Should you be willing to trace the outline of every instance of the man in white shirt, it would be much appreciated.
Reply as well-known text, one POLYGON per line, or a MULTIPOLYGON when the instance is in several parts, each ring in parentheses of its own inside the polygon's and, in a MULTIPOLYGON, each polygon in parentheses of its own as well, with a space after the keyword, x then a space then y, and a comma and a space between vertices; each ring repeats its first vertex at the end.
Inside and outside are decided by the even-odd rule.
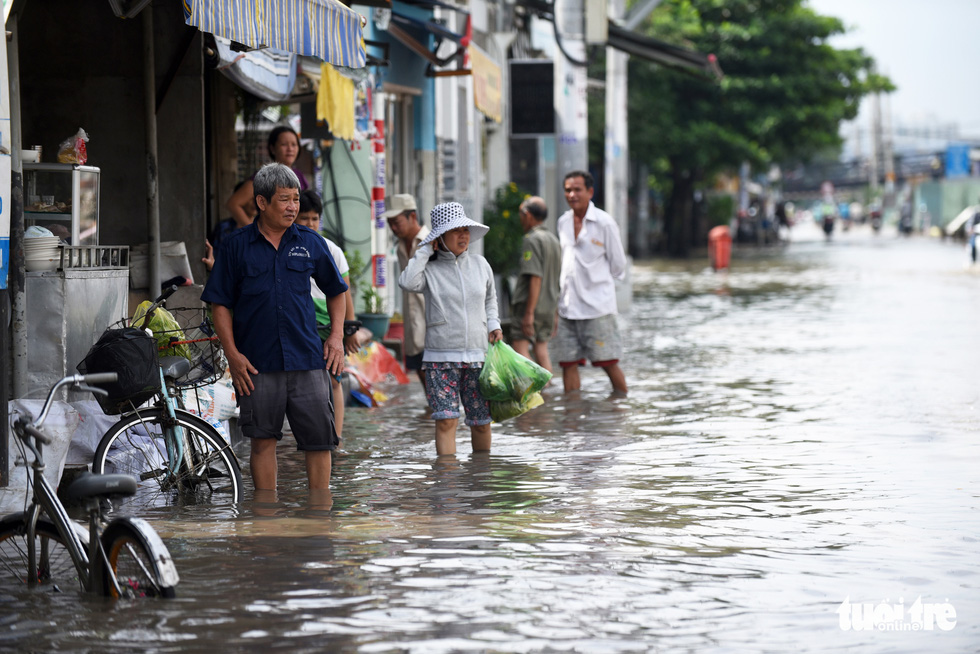
POLYGON ((559 323, 557 333, 552 342, 552 357, 561 366, 565 393, 581 389, 578 367, 588 359, 593 366, 602 368, 609 377, 614 393, 627 394, 626 380, 619 363, 623 351, 622 340, 616 321, 617 314, 615 280, 625 279, 626 261, 617 223, 609 214, 595 207, 591 200, 594 193, 594 180, 588 171, 573 171, 566 175, 564 181, 565 198, 570 208, 558 219, 557 228, 562 251, 562 261, 558 309, 559 323))

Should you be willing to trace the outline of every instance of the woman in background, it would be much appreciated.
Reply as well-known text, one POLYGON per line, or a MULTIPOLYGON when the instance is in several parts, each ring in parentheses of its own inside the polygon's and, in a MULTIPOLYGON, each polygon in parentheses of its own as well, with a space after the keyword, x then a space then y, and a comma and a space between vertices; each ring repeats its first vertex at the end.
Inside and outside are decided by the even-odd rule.
MULTIPOLYGON (((280 163, 290 167, 299 179, 301 192, 310 187, 302 172, 293 167, 300 153, 299 135, 289 126, 278 126, 270 132, 267 143, 268 152, 273 162, 280 163)), ((254 192, 252 180, 255 174, 238 187, 226 203, 226 207, 234 220, 236 228, 244 227, 252 222, 255 216, 254 192)))

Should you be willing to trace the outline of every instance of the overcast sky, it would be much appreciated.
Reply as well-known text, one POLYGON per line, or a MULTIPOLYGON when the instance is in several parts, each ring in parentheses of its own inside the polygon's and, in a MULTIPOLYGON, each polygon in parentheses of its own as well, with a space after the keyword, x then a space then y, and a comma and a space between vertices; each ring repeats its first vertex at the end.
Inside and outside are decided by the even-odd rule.
MULTIPOLYGON (((890 98, 893 125, 919 126, 958 123, 962 136, 980 139, 980 0, 809 0, 809 4, 817 13, 839 17, 851 31, 832 42, 835 47, 861 47, 875 58, 880 71, 888 75, 899 89, 890 98)), ((865 101, 859 122, 870 125, 870 110, 865 101)))

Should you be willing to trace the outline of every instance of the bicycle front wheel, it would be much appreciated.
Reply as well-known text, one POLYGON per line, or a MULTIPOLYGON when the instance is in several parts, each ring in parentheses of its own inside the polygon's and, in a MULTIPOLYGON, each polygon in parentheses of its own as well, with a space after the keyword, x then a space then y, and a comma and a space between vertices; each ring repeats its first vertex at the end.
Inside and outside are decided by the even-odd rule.
POLYGON ((161 573, 158 562, 170 560, 169 552, 159 550, 136 529, 125 520, 112 521, 102 535, 101 539, 108 563, 108 569, 103 563, 103 588, 106 595, 115 598, 133 599, 159 597, 164 598, 174 598, 176 594, 174 584, 161 573), (115 576, 118 589, 112 582, 112 576, 115 576))
POLYGON ((172 424, 164 408, 156 407, 127 414, 104 435, 96 451, 92 469, 94 473, 125 473, 138 478, 137 494, 114 503, 134 508, 146 508, 176 504, 203 504, 215 502, 237 502, 241 500, 243 485, 239 463, 229 444, 208 422, 184 410, 176 409, 176 421, 172 424), (175 444, 183 441, 183 456, 173 472, 168 467, 168 442, 172 454, 179 451, 175 444))
MULTIPOLYGON (((84 583, 77 570, 68 549, 54 524, 48 518, 42 517, 37 522, 34 541, 38 569, 36 582, 42 586, 56 590, 84 590, 84 583)), ((28 572, 28 543, 25 514, 20 512, 0 518, 0 583, 24 586, 29 585, 28 572)), ((73 528, 84 546, 88 543, 88 532, 71 523, 73 528)))

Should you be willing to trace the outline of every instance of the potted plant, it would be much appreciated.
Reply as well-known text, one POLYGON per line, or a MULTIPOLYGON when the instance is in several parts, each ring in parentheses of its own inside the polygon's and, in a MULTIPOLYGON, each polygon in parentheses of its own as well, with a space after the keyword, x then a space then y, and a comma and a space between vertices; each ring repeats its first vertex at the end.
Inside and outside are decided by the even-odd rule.
POLYGON ((359 285, 360 279, 368 268, 367 264, 359 250, 352 250, 344 253, 349 266, 348 275, 350 290, 352 297, 356 298, 359 285))
POLYGON ((366 311, 358 314, 358 319, 362 322, 363 326, 369 329, 373 334, 376 340, 381 341, 387 332, 391 316, 386 313, 385 302, 384 296, 374 287, 369 287, 363 291, 361 296, 366 311))

